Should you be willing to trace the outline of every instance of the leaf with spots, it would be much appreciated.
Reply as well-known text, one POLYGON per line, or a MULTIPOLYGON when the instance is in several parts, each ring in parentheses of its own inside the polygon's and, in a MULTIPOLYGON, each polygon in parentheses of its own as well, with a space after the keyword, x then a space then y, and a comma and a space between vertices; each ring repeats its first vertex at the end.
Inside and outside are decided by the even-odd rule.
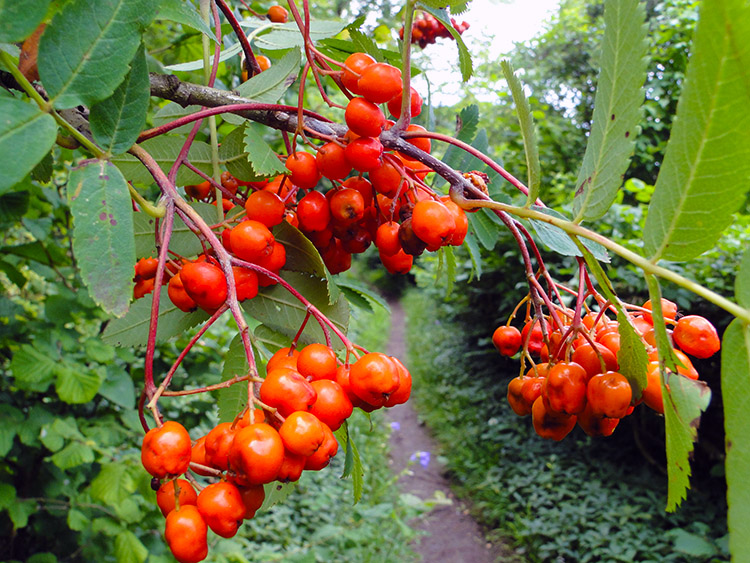
POLYGON ((604 12, 605 30, 602 46, 601 65, 595 100, 592 129, 578 176, 574 204, 575 221, 594 220, 603 216, 612 204, 623 181, 623 176, 628 167, 635 145, 636 132, 641 118, 641 106, 644 98, 643 87, 647 70, 645 11, 643 3, 636 0, 606 0, 604 12))
POLYGON ((750 183, 750 116, 750 76, 747 71, 750 66, 750 4, 745 0, 706 0, 700 6, 700 18, 694 35, 692 51, 670 138, 649 208, 643 234, 646 254, 653 260, 688 260, 713 247, 723 231, 733 220, 733 215, 744 204, 750 183))
POLYGON ((67 193, 73 218, 73 250, 83 279, 93 300, 111 315, 120 316, 125 314, 132 296, 132 282, 135 253, 131 202, 127 184, 117 167, 106 161, 94 161, 77 168, 71 173, 67 188, 67 193))

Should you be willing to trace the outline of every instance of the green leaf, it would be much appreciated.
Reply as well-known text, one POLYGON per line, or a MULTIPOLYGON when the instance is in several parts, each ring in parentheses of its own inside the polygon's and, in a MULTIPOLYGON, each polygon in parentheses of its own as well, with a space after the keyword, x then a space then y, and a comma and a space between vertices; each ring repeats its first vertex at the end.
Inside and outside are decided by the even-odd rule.
POLYGON ((747 430, 747 414, 750 408, 750 386, 748 386, 748 374, 750 374, 750 328, 737 318, 727 328, 723 337, 721 363, 721 383, 724 414, 726 456, 725 471, 727 484, 728 518, 730 552, 737 558, 750 552, 750 482, 747 478, 747 472, 750 465, 750 435, 747 430))
POLYGON ((99 394, 114 404, 130 409, 135 407, 135 402, 136 398, 133 380, 127 372, 121 367, 115 364, 111 364, 107 366, 107 377, 98 390, 99 394))
MULTIPOLYGON (((295 22, 291 21, 284 24, 277 24, 270 26, 271 31, 257 36, 254 42, 256 46, 262 50, 284 50, 304 46, 304 40, 295 22)), ((315 43, 324 39, 333 37, 340 33, 346 25, 340 21, 312 20, 310 26, 310 39, 315 43)), ((246 22, 241 23, 245 26, 246 22)))
POLYGON ((101 380, 97 373, 93 371, 79 371, 84 366, 78 365, 73 367, 63 364, 56 368, 57 379, 56 382, 56 390, 59 397, 63 402, 70 404, 81 404, 91 401, 97 393, 101 384, 101 380))
POLYGON ((488 210, 481 209, 475 213, 467 213, 467 217, 469 221, 469 232, 474 235, 486 250, 493 250, 498 239, 499 227, 495 221, 491 217, 488 210))
MULTIPOLYGON (((9 279, 9 280, 19 288, 23 288, 26 284, 27 280, 25 276, 14 266, 4 260, 0 260, 0 269, 9 279)), ((0 198, 0 205, 2 202, 2 198, 0 198)))
POLYGON ((245 129, 244 141, 245 151, 249 162, 255 176, 266 177, 277 175, 285 172, 286 168, 277 155, 265 141, 263 138, 263 134, 266 128, 257 124, 249 124, 245 129))
POLYGON ((668 481, 668 492, 667 511, 674 511, 685 497, 689 486, 689 478, 691 474, 690 459, 693 449, 693 444, 696 439, 701 414, 708 406, 712 394, 705 382, 694 380, 672 373, 666 382, 662 376, 662 392, 664 400, 668 481))
POLYGON ((265 499, 259 511, 266 511, 275 505, 283 501, 293 492, 296 487, 298 482, 282 483, 275 481, 271 483, 264 485, 265 493, 265 499))
POLYGON ((21 220, 24 215, 28 212, 30 200, 30 195, 28 191, 14 191, 0 196, 0 225, 15 223, 21 220))
MULTIPOLYGON (((190 105, 183 107, 174 102, 169 102, 158 110, 154 115, 153 120, 154 127, 160 126, 180 118, 193 114, 202 109, 202 106, 190 105)), ((171 135, 185 134, 189 133, 195 123, 188 123, 170 131, 171 135)))
MULTIPOLYGON (((139 145, 152 156, 164 172, 168 173, 180 152, 185 141, 182 137, 164 135, 144 142, 139 145)), ((153 183, 153 178, 145 167, 133 156, 129 154, 121 154, 110 160, 120 169, 125 178, 134 183, 149 185, 153 183)), ((187 157, 192 164, 206 174, 211 175, 211 150, 210 145, 199 141, 193 141, 187 157)), ((203 181, 201 177, 183 166, 177 173, 176 184, 181 185, 197 184, 203 181)))
MULTIPOLYGON (((565 256, 582 256, 581 252, 576 244, 566 232, 555 226, 545 222, 531 219, 530 222, 541 241, 554 251, 565 256)), ((586 239, 579 239, 582 244, 593 254, 596 259, 602 262, 609 263, 610 259, 606 249, 597 243, 586 239)), ((569 222, 569 218, 563 214, 550 208, 545 208, 533 205, 531 209, 569 222)))
POLYGON ((67 522, 68 526, 71 530, 78 531, 82 531, 90 527, 91 523, 90 519, 82 512, 73 508, 69 510, 67 517, 67 522))
MULTIPOLYGON (((240 96, 262 103, 276 103, 295 80, 300 71, 301 57, 301 51, 295 48, 286 53, 284 57, 265 71, 252 77, 240 85, 236 89, 240 96)), ((299 32, 295 25, 296 33, 299 37, 299 32)))
MULTIPOLYGON (((155 231, 156 219, 143 212, 133 212, 136 258, 149 257, 157 258, 158 254, 155 244, 155 231)), ((171 251, 181 256, 188 257, 194 256, 204 251, 200 240, 187 226, 181 219, 175 221, 169 247, 171 251)), ((216 206, 202 202, 192 202, 191 206, 211 225, 216 221, 216 206)))
POLYGON ((601 66, 596 93, 592 129, 578 176, 574 204, 575 222, 597 219, 604 215, 613 202, 622 183, 634 149, 644 96, 643 89, 647 69, 646 46, 645 5, 637 0, 606 0, 604 12, 605 29, 602 47, 601 66))
POLYGON ((667 535, 671 536, 673 540, 675 550, 696 557, 706 560, 717 554, 717 548, 715 545, 699 535, 688 532, 680 528, 668 531, 667 535))
POLYGON ((155 0, 71 0, 50 22, 40 40, 38 60, 39 74, 55 108, 68 108, 80 105, 89 106, 110 96, 123 80, 141 41, 141 32, 152 20, 159 2, 155 0), (71 41, 72 32, 76 39, 71 41))
MULTIPOLYGON (((165 69, 171 72, 185 72, 198 70, 203 68, 203 58, 191 61, 167 66, 165 69)), ((235 42, 235 44, 221 51, 218 59, 220 63, 238 55, 242 51, 241 44, 235 42)), ((212 53, 209 58, 209 66, 213 66, 214 57, 212 53)))
POLYGON ((94 458, 94 452, 88 445, 78 442, 71 442, 64 448, 51 456, 50 459, 59 469, 66 470, 84 464, 89 464, 93 462, 94 458))
POLYGON ((112 154, 124 153, 134 144, 145 124, 149 104, 150 88, 144 48, 142 43, 130 65, 130 69, 123 81, 115 90, 110 97, 97 103, 91 107, 89 120, 94 139, 102 148, 112 154))
MULTIPOLYGON (((218 391, 219 422, 231 422, 245 407, 248 403, 248 385, 246 381, 218 391)), ((222 371, 222 381, 227 381, 238 375, 243 376, 247 374, 249 369, 241 337, 238 333, 233 339, 228 349, 224 355, 224 365, 222 371)), ((258 368, 263 369, 262 364, 258 368)))
POLYGON ((514 72, 513 67, 509 60, 502 60, 500 64, 506 81, 511 91, 515 106, 524 145, 528 175, 528 183, 529 193, 527 199, 527 206, 532 205, 537 199, 539 195, 541 172, 541 167, 534 123, 530 106, 523 89, 523 85, 514 72))
MULTIPOLYGON (((479 121, 479 110, 477 104, 472 104, 461 109, 456 119, 457 124, 455 137, 459 140, 471 144, 476 138, 479 121)), ((465 170, 464 162, 468 160, 466 157, 470 155, 465 151, 454 145, 449 145, 442 159, 445 164, 457 170, 465 170)))
POLYGON ((339 443, 345 452, 345 463, 343 472, 341 478, 352 477, 354 505, 358 503, 362 496, 363 490, 363 480, 364 472, 359 453, 350 435, 347 420, 343 425, 334 433, 339 443))
POLYGON ((384 59, 383 55, 375 42, 371 36, 364 33, 358 29, 349 26, 348 30, 350 38, 358 52, 363 52, 370 55, 377 61, 382 62, 384 59))
POLYGON ((475 274, 478 281, 483 273, 481 252, 476 237, 473 233, 469 233, 465 239, 465 245, 468 250, 472 263, 472 272, 469 280, 469 283, 475 274))
POLYGON ((59 361, 59 355, 50 355, 48 351, 43 351, 30 344, 23 344, 14 355, 11 361, 10 368, 14 376, 16 385, 22 390, 44 392, 52 382, 54 378, 54 373, 59 361))
MULTIPOLYGON (((443 24, 456 42, 459 54, 459 66, 464 83, 470 79, 473 73, 473 66, 470 53, 463 40, 461 35, 453 26, 450 20, 450 16, 446 10, 433 7, 422 5, 423 10, 432 15, 443 24)), ((439 2, 441 8, 447 4, 444 2, 439 2)))
POLYGON ((105 161, 94 161, 71 172, 67 189, 68 196, 74 221, 73 240, 73 250, 84 281, 93 300, 107 312, 120 317, 127 311, 132 292, 133 265, 135 261, 135 247, 133 238, 132 205, 126 181, 116 167, 105 161))
POLYGON ((645 251, 652 260, 688 260, 713 247, 722 232, 733 220, 733 214, 745 201, 750 173, 750 113, 746 110, 750 102, 750 80, 746 72, 750 65, 750 4, 743 0, 707 0, 700 5, 700 19, 694 35, 692 52, 665 155, 655 187, 644 229, 645 251))
POLYGON ((341 278, 337 280, 337 285, 342 289, 347 289, 361 295, 367 299, 367 300, 377 304, 390 314, 391 310, 388 302, 376 291, 367 285, 352 278, 341 278))
POLYGON ((115 462, 103 465, 99 473, 92 481, 90 487, 90 492, 92 497, 110 506, 117 505, 130 496, 136 489, 136 484, 129 472, 127 466, 121 463, 115 462))
POLYGON ((665 367, 677 373, 677 359, 673 351, 671 340, 666 330, 661 302, 661 290, 657 277, 650 275, 645 275, 649 290, 649 295, 652 306, 652 316, 654 320, 653 324, 655 332, 655 336, 659 360, 662 366, 662 371, 665 367))
POLYGON ((18 501, 11 505, 8 509, 9 516, 13 524, 14 530, 17 529, 24 528, 28 523, 28 518, 37 510, 36 503, 33 501, 23 500, 25 501, 18 501))
MULTIPOLYGON (((269 328, 292 339, 305 318, 307 309, 303 304, 280 285, 276 285, 262 289, 254 299, 243 301, 242 306, 250 315, 269 328)), ((341 297, 332 306, 328 302, 328 288, 324 279, 297 272, 285 272, 283 278, 289 283, 335 324, 340 331, 346 333, 349 316, 349 312, 346 300, 341 297)), ((300 337, 300 344, 304 345, 314 342, 325 342, 325 337, 319 323, 311 317, 300 337)), ((344 346, 340 339, 331 333, 333 348, 339 349, 344 346)))
POLYGON ((39 403, 31 407, 28 411, 24 424, 18 428, 18 437, 23 445, 38 447, 40 440, 40 435, 42 427, 52 423, 54 419, 54 415, 39 403))
POLYGON ((250 160, 244 140, 245 133, 244 121, 243 124, 235 129, 224 138, 219 149, 219 153, 220 163, 236 178, 243 181, 257 181, 262 179, 262 176, 257 175, 252 166, 250 160))
POLYGON ((13 505, 16 499, 16 491, 14 486, 10 484, 6 483, 0 483, 0 510, 6 509, 13 505))
MULTIPOLYGON (((146 346, 151 310, 151 300, 150 296, 134 302, 125 316, 110 322, 102 335, 102 339, 105 343, 121 347, 146 346)), ((156 340, 158 344, 181 334, 208 318, 207 314, 201 310, 186 314, 174 306, 168 298, 166 288, 161 293, 156 340)))
POLYGON ((17 99, 0 97, 0 171, 0 195, 6 192, 25 177, 48 154, 56 139, 57 125, 51 115, 42 112, 36 106, 17 99))
POLYGON ((439 253, 444 257, 446 266, 445 270, 446 278, 446 300, 451 294, 455 284, 456 266, 455 254, 452 246, 445 246, 440 248, 439 253))
POLYGON ((57 563, 58 561, 57 557, 51 553, 46 552, 44 553, 37 553, 33 555, 26 560, 26 563, 57 563))
POLYGON ((735 280, 735 293, 737 301, 740 305, 746 308, 750 308, 750 248, 748 248, 743 255, 735 280))
POLYGON ((210 26, 203 20, 198 11, 190 2, 184 2, 184 0, 161 0, 156 18, 158 20, 167 20, 176 22, 185 25, 205 34, 215 42, 219 42, 210 26))
POLYGON ((617 359, 619 366, 619 372, 627 378, 631 385, 634 400, 639 399, 648 382, 647 373, 649 359, 644 343, 632 323, 631 318, 622 307, 618 307, 618 332, 620 336, 620 347, 617 353, 617 359))
POLYGON ((276 226, 273 231, 275 239, 281 242, 286 250, 286 262, 282 270, 306 273, 321 278, 325 278, 328 294, 328 304, 333 305, 339 298, 338 286, 326 268, 318 251, 306 236, 284 220, 280 225, 276 226))
POLYGON ((0 42, 5 43, 13 43, 22 41, 28 37, 37 27, 41 22, 45 16, 50 2, 49 0, 35 0, 20 2, 17 0, 0 0, 0 42))
POLYGON ((16 408, 10 405, 0 404, 0 457, 4 457, 11 449, 15 437, 18 432, 19 427, 25 418, 22 412, 16 408))
POLYGON ((148 557, 149 553, 146 547, 132 532, 125 530, 117 535, 115 538, 114 550, 117 563, 144 563, 148 557))

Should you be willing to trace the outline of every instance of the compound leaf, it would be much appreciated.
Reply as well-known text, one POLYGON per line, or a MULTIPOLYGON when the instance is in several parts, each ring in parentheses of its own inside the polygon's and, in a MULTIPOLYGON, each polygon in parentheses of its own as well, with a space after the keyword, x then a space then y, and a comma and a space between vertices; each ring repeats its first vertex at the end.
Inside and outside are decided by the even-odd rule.
POLYGON ((688 260, 712 247, 744 201, 749 186, 750 168, 750 113, 746 110, 750 102, 750 78, 746 70, 750 67, 750 4, 743 0, 707 0, 700 5, 700 17, 694 36, 692 53, 671 134, 644 228, 645 251, 651 259, 688 260))
POLYGON ((577 181, 574 205, 575 221, 594 220, 604 215, 613 202, 621 185, 635 146, 636 133, 641 116, 641 107, 644 96, 642 87, 646 77, 646 43, 645 9, 643 4, 637 0, 606 0, 604 13, 605 29, 601 59, 602 63, 596 91, 592 130, 577 181))

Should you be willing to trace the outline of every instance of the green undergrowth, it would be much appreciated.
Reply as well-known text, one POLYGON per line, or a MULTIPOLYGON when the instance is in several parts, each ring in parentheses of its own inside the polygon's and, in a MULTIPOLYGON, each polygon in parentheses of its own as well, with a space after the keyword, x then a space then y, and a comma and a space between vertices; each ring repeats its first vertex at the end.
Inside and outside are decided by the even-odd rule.
POLYGON ((514 543, 524 560, 569 562, 610 561, 676 561, 685 562, 727 560, 725 501, 721 480, 710 476, 693 480, 693 489, 675 514, 666 514, 666 475, 657 468, 661 460, 647 461, 633 438, 637 424, 641 443, 648 438, 658 440, 663 432, 663 422, 650 412, 638 413, 622 422, 612 438, 593 440, 577 429, 560 443, 543 440, 535 435, 529 418, 516 417, 504 399, 508 381, 517 374, 518 365, 501 358, 489 344, 481 350, 466 335, 468 331, 456 319, 457 306, 436 301, 430 291, 413 290, 403 299, 407 314, 408 364, 415 381, 413 396, 422 418, 436 435, 459 493, 471 500, 477 519, 493 531, 492 535, 514 543))

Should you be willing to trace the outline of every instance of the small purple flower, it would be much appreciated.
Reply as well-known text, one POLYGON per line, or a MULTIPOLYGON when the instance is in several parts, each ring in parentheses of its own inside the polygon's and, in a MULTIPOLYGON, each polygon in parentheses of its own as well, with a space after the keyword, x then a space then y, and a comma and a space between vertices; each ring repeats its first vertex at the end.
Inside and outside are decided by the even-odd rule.
POLYGON ((410 461, 417 461, 423 468, 427 468, 429 464, 430 460, 430 451, 417 451, 410 456, 410 461))
POLYGON ((394 421, 390 423, 390 425, 391 429, 395 431, 399 431, 401 428, 400 422, 394 421))

